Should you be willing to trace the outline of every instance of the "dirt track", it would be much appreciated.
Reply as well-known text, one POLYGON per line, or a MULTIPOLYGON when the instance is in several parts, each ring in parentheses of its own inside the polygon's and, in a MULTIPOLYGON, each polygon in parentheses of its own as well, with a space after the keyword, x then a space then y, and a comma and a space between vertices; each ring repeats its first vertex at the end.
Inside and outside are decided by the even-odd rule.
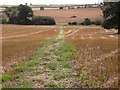
MULTIPOLYGON (((118 37, 115 33, 117 32, 113 30, 107 31, 100 27, 92 26, 66 26, 64 27, 65 33, 65 40, 70 43, 73 43, 77 48, 79 52, 80 52, 76 62, 76 68, 78 68, 78 73, 82 66, 86 65, 91 68, 92 74, 92 76, 99 77, 105 76, 108 77, 106 81, 107 81, 106 84, 103 84, 104 88, 107 83, 111 82, 109 87, 113 87, 117 86, 116 78, 111 80, 112 76, 117 76, 118 72, 118 57, 117 59, 118 53, 118 37)), ((9 67, 11 67, 18 62, 24 61, 25 60, 29 60, 32 56, 37 50, 39 48, 42 46, 42 42, 48 39, 56 38, 59 32, 59 26, 50 26, 46 27, 42 26, 14 26, 4 25, 3 28, 3 37, 5 38, 2 38, 3 42, 3 57, 2 57, 4 69, 8 70, 6 69, 9 67)))

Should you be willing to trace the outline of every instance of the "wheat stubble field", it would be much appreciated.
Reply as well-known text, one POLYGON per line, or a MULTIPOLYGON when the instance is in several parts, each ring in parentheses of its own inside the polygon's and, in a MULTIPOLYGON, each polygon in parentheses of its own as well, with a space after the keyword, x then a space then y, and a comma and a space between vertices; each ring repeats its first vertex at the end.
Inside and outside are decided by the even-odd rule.
POLYGON ((6 66, 10 66, 10 62, 12 62, 12 64, 16 63, 16 61, 26 60, 26 59, 30 58, 33 53, 41 46, 42 41, 53 37, 59 32, 53 30, 53 28, 56 30, 57 28, 53 26, 54 27, 52 28, 50 27, 51 28, 45 26, 41 27, 43 26, 24 26, 8 25, 4 25, 3 27, 2 36, 3 40, 2 38, 3 44, 2 42, 3 48, 2 46, 3 50, 3 58, 2 56, 3 63, 3 67, 4 65, 6 66))
POLYGON ((98 8, 90 8, 84 9, 86 8, 81 8, 79 9, 67 9, 61 10, 57 9, 45 10, 38 10, 40 9, 36 10, 38 9, 33 10, 35 15, 40 16, 38 15, 43 16, 47 16, 54 17, 54 18, 58 24, 61 23, 66 23, 74 21, 80 22, 84 20, 86 18, 90 18, 92 20, 101 20, 102 18, 102 11, 98 8), (72 16, 76 16, 76 18, 69 18, 72 16))
MULTIPOLYGON (((101 88, 117 88, 118 86, 118 35, 117 35, 115 30, 110 30, 108 31, 99 26, 82 26, 78 25, 74 26, 59 25, 53 26, 36 26, 32 25, 28 26, 16 25, 3 25, 2 35, 1 40, 2 38, 2 53, 3 73, 3 78, 2 82, 4 88, 8 87, 15 88, 46 88, 44 87, 51 88, 62 88, 60 87, 66 88, 79 87, 96 88, 100 87, 101 88)), ((65 19, 67 17, 63 17, 65 20, 61 19, 60 14, 55 14, 55 16, 54 16, 58 23, 66 23, 68 19, 65 19)), ((98 17, 94 17, 93 13, 89 13, 87 17, 86 15, 85 17, 98 18, 100 14, 98 16, 97 14, 102 12, 96 11, 95 12, 98 17)), ((41 12, 43 16, 46 11, 46 16, 48 13, 52 16, 49 12, 52 12, 47 10, 45 11, 41 11, 41 12)), ((39 11, 35 11, 36 14, 39 14, 39 11)), ((63 14, 63 11, 59 12, 63 14)), ((74 12, 70 13, 73 15, 74 12)), ((92 11, 90 12, 94 12, 94 10, 92 11)), ((80 18, 83 19, 84 17, 80 18)))

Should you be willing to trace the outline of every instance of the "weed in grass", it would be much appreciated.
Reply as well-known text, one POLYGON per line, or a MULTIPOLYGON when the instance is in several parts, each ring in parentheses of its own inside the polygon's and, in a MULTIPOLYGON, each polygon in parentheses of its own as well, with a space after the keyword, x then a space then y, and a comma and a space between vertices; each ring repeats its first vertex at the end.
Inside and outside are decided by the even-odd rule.
POLYGON ((79 76, 79 80, 82 82, 84 75, 85 74, 80 74, 79 76))
POLYGON ((12 76, 9 74, 6 73, 2 74, 2 82, 4 82, 8 81, 12 79, 12 76))
POLYGON ((57 63, 53 62, 48 62, 50 63, 46 63, 45 67, 51 69, 52 70, 56 70, 57 66, 57 63))
POLYGON ((98 84, 99 86, 99 81, 94 79, 92 75, 90 73, 89 75, 89 70, 87 66, 85 66, 81 69, 79 77, 80 84, 82 87, 93 88, 97 87, 98 84))
POLYGON ((14 83, 16 84, 11 87, 13 88, 32 88, 32 86, 30 82, 24 79, 23 81, 16 83, 14 83))
POLYGON ((54 42, 52 40, 48 40, 44 42, 43 41, 43 46, 46 47, 47 47, 54 42))
POLYGON ((38 50, 34 56, 33 56, 31 60, 39 60, 37 61, 42 60, 40 58, 44 56, 44 50, 45 52, 44 48, 42 48, 38 50))
POLYGON ((49 82, 51 83, 47 83, 44 87, 49 88, 58 88, 58 85, 54 82, 49 82))
POLYGON ((14 68, 17 73, 19 72, 23 72, 25 70, 25 66, 19 65, 18 65, 15 67, 14 68))
MULTIPOLYGON (((32 86, 30 82, 25 79, 24 78, 24 77, 19 76, 20 78, 19 82, 16 82, 15 84, 15 82, 11 84, 9 83, 11 82, 7 82, 2 85, 4 89, 5 88, 32 88, 32 86), (23 80, 22 81, 22 79, 23 79, 23 80)), ((15 76, 14 75, 14 77, 15 77, 15 76)))
POLYGON ((58 81, 66 77, 65 76, 65 75, 61 73, 62 74, 56 74, 53 76, 54 80, 58 80, 58 81))
MULTIPOLYGON (((57 83, 58 88, 64 88, 66 87, 64 83, 57 83)), ((63 89, 63 90, 64 90, 65 89, 63 89)))
POLYGON ((42 74, 42 71, 40 70, 36 70, 31 73, 34 73, 35 75, 42 74))
POLYGON ((48 83, 43 87, 50 88, 62 88, 60 87, 65 88, 65 85, 63 83, 51 82, 49 83, 48 83))
POLYGON ((14 74, 13 77, 14 80, 18 80, 18 79, 22 78, 23 75, 19 74, 14 74))
POLYGON ((29 67, 35 67, 38 63, 39 65, 39 61, 37 60, 32 60, 28 62, 27 65, 29 67))
MULTIPOLYGON (((32 86, 29 81, 24 80, 20 85, 20 88, 31 88, 32 86)), ((19 86, 18 85, 18 87, 19 87, 19 86)))
POLYGON ((65 68, 71 68, 71 64, 68 62, 64 61, 64 63, 62 60, 62 67, 65 68))
POLYGON ((6 82, 2 84, 2 89, 0 90, 6 90, 6 88, 11 88, 13 87, 9 84, 11 83, 6 82))
POLYGON ((76 49, 73 45, 65 43, 64 43, 59 47, 58 51, 55 52, 57 56, 59 56, 58 60, 61 61, 66 61, 73 57, 74 53, 75 53, 76 49))
POLYGON ((15 72, 17 73, 26 71, 30 71, 35 70, 35 67, 33 67, 37 64, 33 63, 32 62, 31 60, 30 62, 23 64, 25 65, 20 64, 15 67, 14 68, 15 72))

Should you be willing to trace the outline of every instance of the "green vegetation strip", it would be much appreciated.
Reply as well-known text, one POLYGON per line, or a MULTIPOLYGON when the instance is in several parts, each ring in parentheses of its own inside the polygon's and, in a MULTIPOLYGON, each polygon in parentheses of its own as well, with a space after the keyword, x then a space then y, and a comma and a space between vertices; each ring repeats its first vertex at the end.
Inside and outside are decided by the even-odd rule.
MULTIPOLYGON (((31 88, 31 87, 35 88, 40 88, 47 87, 47 88, 51 87, 55 87, 59 88, 64 87, 72 87, 74 86, 75 78, 76 77, 72 76, 73 69, 72 68, 72 64, 71 62, 73 57, 75 56, 76 50, 75 46, 71 44, 65 42, 64 39, 63 31, 60 33, 60 37, 54 40, 49 40, 44 42, 43 44, 43 48, 39 49, 33 57, 29 60, 21 64, 16 65, 14 68, 14 73, 4 73, 2 76, 2 82, 3 88, 31 88)), ((60 29, 63 30, 62 28, 60 29)))
POLYGON ((76 62, 79 63, 76 59, 79 53, 74 45, 66 42, 64 39, 64 30, 61 26, 60 33, 56 39, 52 40, 48 40, 43 43, 43 47, 39 49, 36 53, 31 59, 32 60, 28 60, 23 63, 17 64, 14 68, 13 73, 9 72, 2 74, 2 82, 3 88, 72 88, 74 87, 79 88, 81 87, 86 88, 94 88, 100 85, 100 80, 97 78, 93 77, 89 68, 91 68, 86 64, 81 67, 75 65, 76 62))
POLYGON ((16 65, 15 69, 16 73, 14 75, 8 74, 7 73, 3 74, 2 78, 3 84, 3 88, 21 88, 28 88, 32 87, 33 84, 31 80, 26 78, 32 75, 33 76, 37 76, 37 75, 41 76, 40 74, 46 73, 45 72, 45 70, 48 71, 47 75, 53 78, 49 80, 51 81, 54 80, 52 83, 50 82, 42 84, 45 86, 43 87, 66 87, 62 85, 60 80, 61 80, 65 78, 69 78, 71 74, 71 66, 70 61, 74 55, 74 54, 76 51, 75 47, 73 45, 65 43, 66 42, 61 42, 61 44, 57 44, 60 46, 56 46, 54 44, 54 42, 52 41, 48 41, 44 43, 44 47, 39 50, 38 51, 33 57, 32 59, 28 61, 23 64, 20 64, 16 65), (51 51, 49 47, 53 48, 54 48, 52 51, 51 51), (43 69, 37 68, 39 67, 43 67, 43 69), (50 55, 55 55, 55 57, 54 57, 50 55), (51 46, 54 45, 55 47, 53 47, 51 46), (58 83, 55 83, 56 82, 58 83))

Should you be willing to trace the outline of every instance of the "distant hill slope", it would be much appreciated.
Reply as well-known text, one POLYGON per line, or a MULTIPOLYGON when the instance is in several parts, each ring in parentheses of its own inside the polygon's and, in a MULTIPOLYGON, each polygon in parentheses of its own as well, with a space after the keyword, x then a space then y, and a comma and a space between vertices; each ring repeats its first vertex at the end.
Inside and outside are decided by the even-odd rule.
POLYGON ((60 10, 56 8, 57 9, 51 9, 47 10, 49 9, 43 10, 39 10, 39 8, 35 8, 37 9, 33 9, 35 15, 40 16, 38 15, 45 16, 50 16, 54 18, 55 18, 56 22, 59 23, 67 23, 73 21, 81 22, 82 21, 86 18, 89 18, 93 20, 100 19, 102 19, 102 11, 98 8, 86 8, 72 9, 66 9, 60 10), (72 16, 76 16, 76 18, 69 18, 72 16))

